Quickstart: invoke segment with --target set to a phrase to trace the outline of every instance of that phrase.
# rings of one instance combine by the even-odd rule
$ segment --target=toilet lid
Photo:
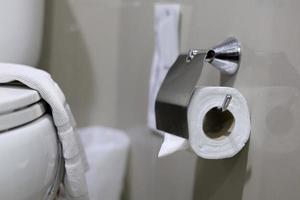
[[[45,112],[45,103],[42,102],[39,93],[36,91],[28,88],[24,86],[0,85],[0,131],[6,130],[20,126],[30,122],[42,116]]]

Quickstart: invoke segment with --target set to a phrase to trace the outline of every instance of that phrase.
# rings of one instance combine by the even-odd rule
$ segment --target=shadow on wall
[[[276,52],[272,53],[262,52],[258,53],[251,49],[246,45],[244,45],[243,53],[241,61],[241,66],[239,70],[235,76],[221,75],[220,78],[220,85],[223,86],[236,87],[234,86],[243,87],[274,87],[279,86],[299,88],[299,78],[300,76],[297,70],[298,66],[293,66],[285,52]]]
[[[268,53],[264,52],[258,53],[246,47],[244,59],[245,65],[242,64],[238,76],[230,77],[222,75],[220,79],[220,85],[227,86],[237,86],[245,96],[251,109],[252,121],[252,129],[250,145],[251,157],[249,161],[252,167],[251,171],[246,171],[247,157],[245,150],[234,159],[215,161],[207,161],[199,160],[197,164],[197,178],[194,190],[194,199],[201,199],[212,200],[223,199],[238,200],[243,199],[243,188],[247,182],[251,186],[247,193],[257,197],[256,199],[265,199],[270,198],[269,193],[262,190],[275,192],[285,198],[287,190],[290,196],[296,193],[297,189],[291,184],[293,181],[297,182],[293,176],[286,178],[273,175],[275,170],[269,170],[270,168],[280,166],[282,161],[279,158],[279,154],[285,154],[285,159],[293,158],[292,154],[285,152],[294,151],[298,148],[292,141],[297,141],[298,129],[294,121],[297,117],[298,108],[297,103],[299,88],[299,74],[297,70],[298,66],[293,66],[285,52],[280,52]],[[253,184],[259,185],[265,187],[255,191]],[[262,182],[256,183],[249,179],[253,176]],[[286,182],[288,186],[286,188],[282,182]],[[275,160],[278,163],[274,166]],[[263,176],[258,174],[263,172]],[[277,191],[272,191],[276,187]],[[288,199],[295,199],[290,197]],[[277,153],[274,153],[276,149]],[[272,151],[267,150],[272,149]]]
[[[227,200],[241,200],[245,183],[251,175],[251,170],[247,170],[247,160],[248,156],[249,142],[247,144],[240,153],[232,158],[219,160],[208,160],[199,158],[197,162],[196,172],[196,176],[194,190],[194,200],[218,200],[222,199]]]
[[[118,88],[117,111],[118,109],[117,122],[118,126],[122,128],[128,128],[142,125],[146,125],[147,115],[148,89],[150,73],[154,46],[153,20],[152,3],[144,3],[132,2],[129,0],[122,0],[120,12],[120,30],[123,30],[119,33],[118,42],[119,46],[118,55]]]
[[[62,1],[54,0],[52,1],[46,1],[46,8],[44,30],[44,35],[41,55],[41,59],[39,65],[43,69],[49,72],[52,76],[54,80],[56,80],[63,90],[73,111],[79,125],[79,126],[88,125],[92,108],[92,102],[94,94],[93,73],[89,55],[88,54],[84,39],[82,36],[80,28],[74,16],[73,16],[69,1]]]

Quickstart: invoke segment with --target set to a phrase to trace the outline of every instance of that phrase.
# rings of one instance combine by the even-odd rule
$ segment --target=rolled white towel
[[[76,124],[71,111],[67,103],[66,102],[64,94],[48,73],[44,71],[28,66],[16,64],[4,63],[0,63],[0,83],[7,83],[15,81],[18,81],[31,88],[39,92],[40,96],[48,103],[51,108],[52,113],[55,126],[56,125],[58,137],[62,145],[63,156],[65,164],[64,188],[67,194],[69,194],[69,199],[78,199],[89,200],[87,186],[85,178],[85,171],[87,167],[86,159],[84,151],[78,137],[76,130]]]

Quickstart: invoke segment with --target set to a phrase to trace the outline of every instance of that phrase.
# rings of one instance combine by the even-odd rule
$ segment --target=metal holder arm
[[[198,81],[204,63],[207,62],[218,69],[222,73],[229,75],[232,75],[236,73],[239,67],[240,61],[240,50],[241,52],[240,43],[234,38],[228,38],[227,40],[209,50],[192,50],[186,55],[180,55],[167,74],[161,86],[156,99],[155,106],[156,123],[157,129],[179,136],[186,138],[189,137],[188,131],[187,114],[188,107]],[[224,100],[223,105],[220,105],[220,110],[225,111],[232,98],[228,93]]]
[[[197,50],[199,49],[190,50],[186,59],[188,63],[197,55],[201,53],[207,52],[204,61],[209,63],[213,66],[217,68],[222,73],[232,75],[236,73],[238,69],[240,64],[241,50],[241,46],[239,42],[236,38],[230,37],[223,42],[217,45],[209,50]]]

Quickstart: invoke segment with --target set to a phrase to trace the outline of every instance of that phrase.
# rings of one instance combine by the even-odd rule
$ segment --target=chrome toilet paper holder
[[[221,43],[208,50],[204,50],[194,49],[189,51],[188,54],[181,54],[169,70],[161,86],[155,101],[155,109],[156,125],[157,129],[169,133],[189,139],[187,117],[187,113],[190,100],[193,94],[200,76],[202,68],[205,62],[210,64],[220,71],[220,73],[231,76],[235,75],[239,68],[241,57],[241,46],[238,40],[234,37],[230,37]],[[232,98],[231,94],[226,94],[223,104],[219,107],[222,111],[226,110]]]
[[[205,62],[209,63],[217,69],[222,73],[225,74],[232,75],[236,73],[240,65],[241,51],[241,46],[239,42],[236,38],[232,37],[230,37],[221,43],[208,50],[204,50],[194,49],[190,50],[186,58],[186,62],[188,63],[192,61],[195,56],[199,54],[204,53],[206,54],[204,60]]]

